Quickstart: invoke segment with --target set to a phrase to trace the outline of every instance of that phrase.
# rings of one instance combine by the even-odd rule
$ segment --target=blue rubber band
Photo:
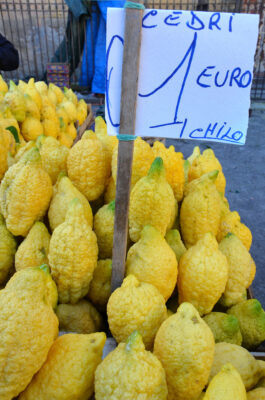
[[[134,2],[132,1],[126,1],[125,6],[124,4],[124,8],[128,8],[135,9],[144,10],[145,8],[145,6],[143,4]]]
[[[116,136],[118,140],[123,141],[134,141],[137,137],[138,136],[126,134],[119,134]]]

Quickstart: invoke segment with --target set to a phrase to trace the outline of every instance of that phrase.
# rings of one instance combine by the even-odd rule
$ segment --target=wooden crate
[[[75,126],[77,130],[77,136],[74,142],[75,143],[80,140],[84,132],[90,128],[94,121],[94,118],[91,104],[87,104],[87,109],[88,111],[87,116],[83,124],[79,126],[78,121],[75,124]]]

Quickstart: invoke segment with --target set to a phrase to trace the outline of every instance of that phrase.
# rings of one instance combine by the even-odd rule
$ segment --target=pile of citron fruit
[[[230,210],[225,194],[226,181],[220,163],[211,148],[202,152],[197,146],[187,160],[171,146],[167,148],[157,140],[152,147],[140,138],[135,139],[133,159],[129,215],[129,238],[125,277],[121,287],[110,293],[118,147],[117,139],[108,135],[104,120],[100,116],[95,119],[95,132],[89,130],[73,145],[72,128],[76,118],[81,124],[87,113],[78,116],[79,105],[72,90],[62,91],[54,86],[32,80],[27,84],[20,82],[17,86],[11,82],[9,90],[3,79],[0,83],[0,287],[0,400],[89,400],[94,395],[96,400],[265,400],[265,361],[255,359],[250,352],[258,347],[265,338],[265,313],[257,299],[247,299],[247,289],[254,279],[256,268],[250,253],[252,233],[241,221],[238,212]],[[102,354],[106,339],[106,331],[119,345],[102,360]],[[59,331],[69,333],[58,336]]]

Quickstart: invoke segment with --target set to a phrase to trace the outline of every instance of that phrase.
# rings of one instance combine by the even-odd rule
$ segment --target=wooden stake
[[[136,106],[138,91],[138,82],[141,36],[142,20],[143,10],[135,9],[126,9],[123,61],[120,124],[120,134],[135,135]],[[134,141],[119,141],[117,174],[116,185],[116,201],[115,212],[114,235],[112,265],[112,274],[111,289],[113,291],[121,285],[124,277],[127,246],[128,228],[128,219],[130,192],[131,175]],[[143,3],[143,0],[134,0],[134,2]]]

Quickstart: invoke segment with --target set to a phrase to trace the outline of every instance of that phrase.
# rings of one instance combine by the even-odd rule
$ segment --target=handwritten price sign
[[[137,106],[136,135],[143,136],[208,140],[238,144],[244,144],[246,139],[251,86],[253,75],[254,58],[258,35],[259,15],[184,11],[146,10],[142,22],[142,41]],[[107,22],[107,56],[106,79],[106,116],[109,134],[115,135],[119,133],[121,87],[124,23],[125,14],[123,9],[109,8]]]

